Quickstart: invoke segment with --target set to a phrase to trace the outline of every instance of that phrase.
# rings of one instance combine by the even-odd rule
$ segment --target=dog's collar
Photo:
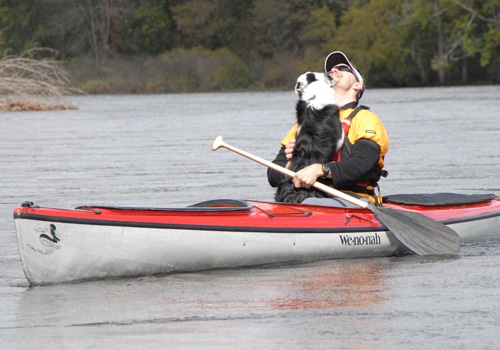
[[[357,107],[358,103],[358,102],[353,101],[355,102],[352,102],[348,103],[343,106],[340,107],[340,109],[345,110],[349,109],[353,109],[353,108]]]

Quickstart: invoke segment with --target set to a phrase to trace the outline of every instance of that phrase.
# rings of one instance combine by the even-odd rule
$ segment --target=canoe
[[[73,209],[48,208],[36,206],[31,202],[25,202],[13,212],[23,270],[30,284],[39,285],[97,279],[142,276],[223,268],[232,268],[324,259],[397,256],[407,254],[407,250],[368,209],[278,203],[250,200],[216,199],[181,208],[148,208],[101,206],[80,206]],[[393,195],[384,198],[384,206],[395,209],[416,212],[447,225],[458,233],[463,244],[500,240],[500,199],[492,194],[467,195],[447,193],[432,194]]]

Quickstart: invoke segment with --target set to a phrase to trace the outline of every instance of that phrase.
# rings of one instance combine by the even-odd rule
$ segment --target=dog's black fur
[[[311,164],[318,163],[322,164],[330,161],[343,142],[343,133],[341,123],[339,119],[339,109],[336,103],[333,88],[333,81],[326,75],[322,73],[306,72],[298,78],[295,90],[299,98],[296,104],[296,114],[299,127],[296,138],[296,142],[292,157],[290,170],[295,172]],[[309,197],[316,197],[323,198],[329,195],[313,188],[296,188],[289,177],[279,186],[275,195],[275,200],[280,202],[299,203]]]

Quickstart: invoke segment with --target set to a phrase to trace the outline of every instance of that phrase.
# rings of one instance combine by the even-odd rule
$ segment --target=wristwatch
[[[330,172],[330,167],[329,169],[328,163],[325,163],[322,165],[322,169],[324,173],[324,177],[327,177]]]

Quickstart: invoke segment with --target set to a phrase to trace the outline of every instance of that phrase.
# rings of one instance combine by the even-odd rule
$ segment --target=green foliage
[[[158,56],[145,56],[128,59],[107,59],[98,63],[89,58],[71,60],[67,65],[68,70],[72,72],[77,86],[88,93],[156,93],[213,91],[246,89],[252,85],[252,78],[247,65],[236,55],[227,49],[211,50],[198,47],[191,49],[175,49],[164,53]]]
[[[344,14],[342,18],[342,23],[337,32],[336,41],[336,49],[346,52],[365,77],[367,85],[407,85],[406,77],[414,75],[413,66],[408,64],[410,51],[405,42],[409,31],[408,26],[403,19],[403,10],[400,0],[380,0],[371,2],[365,6],[358,8],[354,8]]]
[[[168,67],[172,67],[168,75],[168,86],[174,91],[179,88],[183,91],[187,92],[196,91],[213,91],[246,88],[250,86],[252,80],[247,65],[233,53],[226,49],[210,50],[198,47],[190,50],[184,49],[177,49],[162,55],[162,60],[166,63]]]
[[[492,66],[493,70],[500,76],[500,64],[498,61],[500,54],[500,0],[491,0],[483,1],[480,7],[474,5],[474,1],[458,1],[461,8],[472,16],[481,20],[472,29],[467,32],[465,43],[466,48],[471,52],[480,54],[480,63],[481,67]]]
[[[492,60],[494,52],[497,58],[500,54],[500,28],[490,28],[488,32],[486,33],[484,38],[485,44],[486,49],[481,53],[481,58],[480,62],[482,67],[487,66]]]
[[[47,33],[46,24],[43,20],[45,13],[42,0],[2,0],[0,3],[0,41],[6,46],[4,47],[10,50],[16,55],[35,47],[45,46],[48,34]]]
[[[233,53],[228,52],[224,49],[219,54],[223,56],[222,58],[223,64],[220,68],[214,71],[212,75],[213,78],[214,90],[224,90],[243,89],[247,88],[251,85],[252,79],[247,65]]]
[[[32,47],[43,46],[58,50],[62,59],[67,60],[82,84],[86,77],[91,91],[145,91],[149,92],[194,91],[213,91],[223,89],[267,88],[291,88],[297,76],[305,71],[322,71],[324,57],[333,50],[343,50],[359,68],[370,86],[400,86],[430,84],[467,83],[469,71],[474,75],[474,82],[500,82],[500,0],[309,0],[59,0],[0,0],[0,40],[10,52],[18,53]],[[84,72],[72,62],[94,60],[97,68],[84,64],[90,70]]]
[[[304,48],[298,57],[297,67],[301,67],[298,73],[314,69],[312,67],[318,67],[317,69],[322,70],[323,62],[325,54],[332,50],[330,46],[331,44],[330,39],[335,37],[337,26],[334,13],[325,5],[311,11],[309,19],[299,37],[303,48]]]
[[[136,9],[132,17],[130,24],[130,30],[132,31],[134,40],[133,46],[138,52],[150,55],[156,55],[173,48],[175,44],[174,21],[171,15],[167,0],[160,0],[158,1],[150,1],[146,4],[139,5]]]
[[[187,0],[178,5],[172,7],[173,16],[180,34],[182,45],[189,47],[202,44],[206,47],[213,48],[214,42],[215,28],[209,24],[213,19],[216,7],[214,2],[203,0]]]

